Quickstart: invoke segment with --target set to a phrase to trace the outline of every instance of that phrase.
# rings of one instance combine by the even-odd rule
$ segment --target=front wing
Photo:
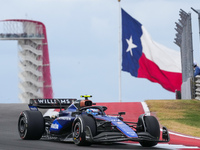
[[[94,143],[112,142],[114,142],[129,141],[133,141],[140,142],[145,141],[160,142],[158,143],[164,142],[168,142],[170,141],[170,137],[168,131],[166,127],[163,127],[162,138],[162,140],[158,139],[157,139],[149,134],[148,132],[141,132],[137,133],[138,137],[134,138],[130,138],[125,136],[123,133],[119,132],[103,132],[99,134],[98,135],[93,137],[91,132],[90,129],[91,128],[87,128],[86,133],[86,140],[91,142]]]

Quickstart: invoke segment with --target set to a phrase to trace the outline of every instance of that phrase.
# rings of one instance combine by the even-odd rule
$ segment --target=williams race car
[[[28,140],[35,140],[44,139],[64,141],[70,141],[74,142],[77,146],[88,146],[94,143],[109,143],[125,141],[135,141],[139,142],[142,146],[147,147],[155,146],[160,142],[169,142],[170,138],[166,127],[163,127],[162,132],[162,138],[160,138],[160,128],[159,124],[157,120],[154,116],[146,116],[145,114],[141,114],[138,119],[138,122],[128,122],[124,121],[122,115],[125,115],[125,112],[118,112],[118,115],[114,116],[110,116],[105,114],[107,107],[103,106],[97,106],[93,104],[91,100],[87,100],[90,95],[84,95],[84,100],[70,99],[30,99],[29,108],[31,109],[29,110],[22,111],[19,117],[18,124],[18,129],[21,139]],[[60,110],[58,115],[48,116],[43,116],[41,112],[37,108],[56,109]]]

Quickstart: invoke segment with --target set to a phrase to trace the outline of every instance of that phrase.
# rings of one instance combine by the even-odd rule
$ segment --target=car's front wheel
[[[146,132],[147,132],[152,136],[153,136],[155,140],[159,140],[160,136],[160,128],[159,124],[157,120],[154,116],[144,116],[144,121],[146,128]],[[141,141],[140,144],[144,147],[151,147],[157,145],[158,142],[150,141]]]
[[[88,146],[92,144],[91,141],[87,140],[86,136],[88,136],[87,133],[89,133],[85,130],[88,130],[88,127],[91,132],[92,136],[95,136],[96,134],[96,124],[95,120],[92,116],[88,115],[82,115],[80,116],[76,119],[75,120],[73,124],[72,130],[73,136],[73,140],[76,145],[81,146]]]
[[[21,138],[25,140],[39,140],[43,134],[44,132],[44,120],[42,115],[41,112],[37,111],[33,111],[28,110],[21,112],[21,113],[19,117],[18,124],[18,131]]]

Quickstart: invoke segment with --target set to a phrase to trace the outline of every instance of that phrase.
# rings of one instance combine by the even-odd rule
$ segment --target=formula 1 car
[[[170,138],[166,127],[163,127],[161,141],[160,138],[160,128],[159,124],[157,120],[154,116],[146,116],[145,114],[141,114],[138,119],[138,122],[129,122],[123,121],[122,115],[125,115],[125,112],[118,112],[118,116],[111,116],[104,114],[107,107],[103,106],[97,106],[93,104],[91,100],[87,100],[90,95],[84,95],[84,100],[70,99],[31,99],[29,105],[30,110],[26,110],[22,112],[19,117],[18,124],[18,129],[21,139],[27,140],[52,139],[63,141],[70,141],[74,142],[77,146],[88,146],[94,143],[109,143],[125,141],[136,141],[140,143],[143,147],[149,147],[157,145],[158,142],[169,142]],[[60,110],[57,116],[43,116],[41,112],[37,108],[52,108]]]

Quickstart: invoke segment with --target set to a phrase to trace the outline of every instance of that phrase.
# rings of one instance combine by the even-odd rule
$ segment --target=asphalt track
[[[119,143],[109,144],[99,145],[95,144],[91,146],[87,147],[79,147],[72,143],[60,142],[54,141],[34,140],[21,140],[18,134],[17,127],[18,118],[21,111],[25,110],[29,110],[27,104],[0,104],[0,150],[48,150],[53,150],[57,149],[62,150],[90,150],[110,150],[114,149],[117,150],[138,149],[160,149],[164,150],[164,148],[155,148],[157,147],[149,148],[144,148],[137,144],[131,144]],[[115,109],[116,111],[116,106],[109,109]],[[130,106],[130,110],[134,108]]]

